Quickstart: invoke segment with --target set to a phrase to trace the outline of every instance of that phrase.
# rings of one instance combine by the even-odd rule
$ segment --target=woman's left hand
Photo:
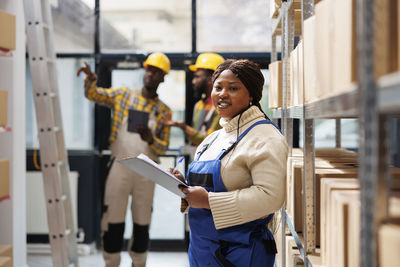
[[[208,199],[208,193],[203,187],[199,186],[191,186],[187,187],[179,187],[186,196],[185,200],[186,199],[190,206],[194,208],[201,208],[210,209],[210,207]]]

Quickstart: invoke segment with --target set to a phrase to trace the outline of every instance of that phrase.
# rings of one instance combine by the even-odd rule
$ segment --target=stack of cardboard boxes
[[[10,245],[0,245],[0,267],[12,267],[13,265],[13,264],[12,257],[13,259],[12,252],[12,246]]]
[[[4,11],[0,10],[0,51],[4,52],[12,50],[15,50],[15,16]],[[8,198],[9,196],[10,181],[9,176],[9,163],[8,159],[0,158],[0,201]],[[8,94],[8,90],[0,89],[0,130],[5,128],[7,124]],[[10,55],[7,55],[2,57],[6,58]]]
[[[287,92],[288,106],[295,106],[305,104],[344,93],[352,91],[356,88],[357,80],[357,41],[356,31],[357,13],[356,0],[323,0],[315,4],[314,15],[304,21],[303,36],[288,60],[290,64],[290,83]],[[400,71],[400,7],[398,0],[376,0],[375,7],[374,52],[375,57],[374,70],[376,79],[390,73]],[[281,87],[281,74],[273,70],[270,74],[270,97],[270,108],[280,107],[277,103]],[[275,68],[275,62],[270,65],[270,68]]]
[[[360,196],[357,164],[358,156],[355,152],[343,149],[331,148],[333,149],[315,149],[315,168],[316,226],[316,244],[319,257],[313,257],[314,266],[359,266],[360,224]],[[288,157],[287,176],[287,188],[286,209],[289,217],[293,223],[295,229],[301,238],[304,227],[303,178],[304,172],[303,151],[299,149],[292,149],[292,156]],[[299,252],[292,240],[293,236],[286,236],[286,244],[287,266],[299,266],[298,259]],[[392,223],[383,227],[381,239],[385,241],[388,237],[387,231],[393,233],[387,242],[400,242],[396,237],[396,233],[398,236],[399,224]],[[400,198],[392,197],[390,203],[390,216],[400,216]],[[396,179],[400,179],[400,169],[393,169],[392,174]],[[400,190],[400,184],[393,184],[393,190]],[[280,232],[275,237],[279,239]],[[391,263],[395,262],[392,256]]]
[[[15,50],[16,43],[15,42],[15,27],[16,25],[15,16],[4,11],[0,10],[0,56],[1,64],[9,65],[12,60],[11,50]],[[10,191],[10,164],[8,159],[0,157],[0,202],[9,199]],[[8,94],[9,96],[8,88],[0,88],[0,139],[2,133],[7,125],[8,107]],[[12,245],[0,245],[0,267],[13,267],[12,254]],[[0,214],[0,216],[6,216],[1,214]]]

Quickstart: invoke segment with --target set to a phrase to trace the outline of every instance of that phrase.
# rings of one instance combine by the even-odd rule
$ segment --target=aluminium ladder
[[[48,0],[24,0],[25,19],[27,38],[27,44],[35,106],[40,148],[41,167],[43,178],[49,230],[49,237],[52,254],[53,266],[61,267],[78,266],[78,261],[76,235],[76,227],[73,220],[69,184],[69,166],[67,153],[65,147],[58,86],[55,51],[53,45],[53,28],[50,5]]]

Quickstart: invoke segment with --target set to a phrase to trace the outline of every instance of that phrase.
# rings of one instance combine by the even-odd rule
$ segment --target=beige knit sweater
[[[212,192],[208,193],[211,210],[216,228],[219,229],[241,224],[266,217],[280,208],[284,202],[285,192],[286,165],[288,152],[288,147],[285,139],[277,129],[272,124],[263,124],[254,126],[238,144],[235,149],[226,155],[221,161],[221,175],[227,192]],[[197,148],[201,150],[202,144],[208,143],[218,133],[218,137],[200,157],[200,161],[215,159],[223,148],[227,148],[237,139],[237,130],[239,115],[229,121],[221,118],[220,123],[223,128],[207,137]],[[255,122],[265,119],[264,115],[257,107],[253,106],[242,114],[240,121],[239,135]]]

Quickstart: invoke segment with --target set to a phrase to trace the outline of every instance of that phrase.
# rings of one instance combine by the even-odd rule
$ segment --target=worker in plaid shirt
[[[117,160],[128,157],[133,157],[143,153],[155,161],[159,162],[158,154],[163,154],[168,149],[170,128],[160,122],[164,117],[171,118],[172,110],[158,98],[157,91],[159,84],[164,81],[164,76],[170,71],[170,62],[167,56],[162,53],[152,53],[143,64],[146,70],[143,80],[143,88],[132,90],[125,87],[117,88],[102,88],[96,87],[97,77],[91,70],[88,64],[78,70],[77,75],[83,72],[87,75],[84,83],[85,91],[85,96],[90,100],[96,103],[110,108],[113,112],[112,129],[110,139],[112,156]],[[154,183],[129,169],[114,161],[106,181],[104,205],[104,211],[101,224],[103,244],[103,256],[107,267],[117,267],[120,263],[120,254],[122,247],[125,223],[125,216],[129,195],[132,196],[131,210],[132,209],[133,232],[128,249],[134,267],[144,267],[146,262],[149,239],[149,229],[154,191]],[[128,123],[129,108],[149,113],[148,126],[136,126],[135,132],[128,131]]]

